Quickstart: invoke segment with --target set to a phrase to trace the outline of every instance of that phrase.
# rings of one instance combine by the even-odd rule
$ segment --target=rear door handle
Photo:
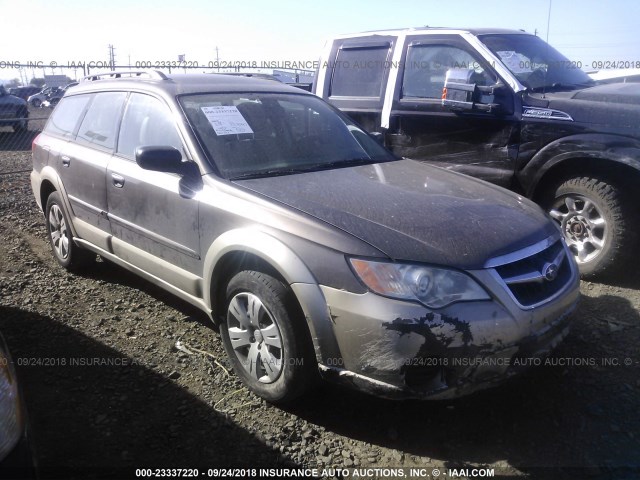
[[[71,160],[70,157],[66,156],[62,156],[61,158],[63,167],[69,167],[70,165]]]
[[[111,175],[113,185],[117,188],[123,188],[125,181],[124,177],[120,175],[113,173]]]

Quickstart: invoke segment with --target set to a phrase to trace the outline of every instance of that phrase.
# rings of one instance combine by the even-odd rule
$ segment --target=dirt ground
[[[29,179],[31,137],[6,148],[10,133],[0,132],[0,327],[12,352],[26,400],[33,442],[42,478],[134,477],[136,468],[292,467],[309,468],[417,468],[427,475],[438,469],[442,478],[454,477],[449,469],[489,467],[501,478],[640,478],[640,272],[637,265],[630,265],[625,277],[611,284],[582,282],[582,301],[574,317],[572,332],[555,352],[550,365],[542,365],[498,388],[452,402],[393,402],[327,385],[288,409],[273,407],[247,391],[229,370],[222,344],[204,314],[156,287],[107,262],[97,262],[94,269],[80,275],[67,273],[55,263],[46,239],[44,220],[33,199]],[[177,341],[210,353],[190,355],[176,348]]]

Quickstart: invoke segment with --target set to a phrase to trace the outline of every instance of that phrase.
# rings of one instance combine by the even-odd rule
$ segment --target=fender
[[[69,226],[72,233],[73,237],[79,237],[73,221],[76,217],[72,214],[73,210],[69,201],[66,190],[58,174],[54,168],[48,165],[42,168],[36,179],[35,185],[32,180],[32,187],[36,196],[38,203],[40,203],[42,183],[46,180],[52,183],[56,191],[60,194],[66,214],[71,221]],[[47,205],[40,205],[44,215],[46,206]],[[36,191],[36,185],[37,187],[37,194]]]
[[[212,294],[217,288],[214,270],[222,258],[227,254],[233,252],[247,252],[259,257],[276,269],[292,289],[303,311],[310,332],[318,362],[323,363],[329,358],[340,358],[339,350],[331,322],[326,300],[315,278],[301,259],[286,245],[272,236],[257,228],[242,228],[228,231],[216,238],[207,251],[204,259],[203,274],[203,298],[210,311],[214,310]]]
[[[535,154],[522,170],[517,175],[526,189],[526,196],[531,197],[540,181],[547,172],[564,161],[576,159],[599,159],[620,164],[640,171],[640,141],[629,137],[607,134],[579,134],[561,138],[550,143]],[[526,178],[531,179],[527,183]]]

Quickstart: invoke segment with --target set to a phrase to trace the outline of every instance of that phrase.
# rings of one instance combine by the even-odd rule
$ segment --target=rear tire
[[[308,328],[291,290],[279,280],[265,273],[247,270],[237,274],[229,281],[226,291],[226,316],[219,327],[225,349],[236,374],[250,390],[271,403],[287,403],[305,393],[315,382],[318,372]]]
[[[70,222],[65,211],[61,198],[58,192],[53,192],[48,197],[45,210],[45,215],[46,225],[53,254],[60,265],[66,269],[72,271],[79,270],[95,262],[96,254],[75,245],[70,227]]]
[[[582,176],[569,178],[558,185],[549,197],[547,208],[551,216],[560,224],[563,235],[579,266],[581,275],[585,277],[599,276],[612,274],[623,267],[626,259],[632,257],[638,237],[633,225],[637,218],[637,212],[632,202],[625,194],[621,186],[607,179]]]

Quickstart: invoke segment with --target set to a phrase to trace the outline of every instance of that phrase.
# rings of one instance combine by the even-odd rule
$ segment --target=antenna
[[[546,51],[547,49],[546,56],[548,61],[549,47],[549,38],[550,22],[551,12],[552,0],[549,0],[548,17],[547,21],[546,42]],[[547,67],[545,71],[543,83],[543,88],[542,97],[545,98],[546,82],[547,73],[549,68],[549,66],[547,62]]]

